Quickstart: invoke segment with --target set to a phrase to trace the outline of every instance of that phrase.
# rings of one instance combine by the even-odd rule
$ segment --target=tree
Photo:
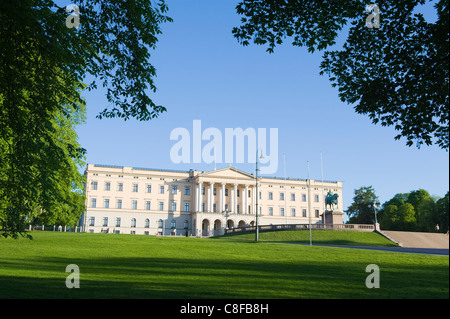
[[[98,87],[95,80],[87,84],[82,83],[89,75],[95,79],[100,79],[107,90],[106,96],[109,104],[97,117],[119,117],[126,120],[132,117],[141,120],[150,120],[166,110],[151,99],[148,92],[156,90],[153,80],[157,70],[149,63],[150,50],[155,48],[160,23],[172,20],[163,14],[168,10],[163,0],[154,3],[149,1],[79,0],[80,28],[68,28],[65,23],[67,15],[64,8],[60,7],[51,0],[0,1],[0,100],[0,234],[17,238],[18,234],[24,234],[26,224],[32,220],[71,221],[78,212],[82,202],[82,177],[77,170],[83,162],[85,151],[77,142],[73,127],[82,123],[84,104],[81,94],[84,89],[92,90]]]
[[[440,225],[443,231],[448,229],[448,192],[443,199],[432,196],[424,189],[418,190],[414,190],[408,193],[401,193],[397,194],[391,199],[385,202],[378,215],[380,220],[380,224],[383,229],[434,232],[436,223]]]
[[[449,192],[447,192],[447,193],[444,197],[439,199],[436,203],[435,214],[435,222],[440,225],[440,229],[442,233],[448,231],[449,227]]]
[[[233,28],[233,34],[244,46],[249,45],[251,41],[259,45],[267,45],[267,51],[273,53],[276,46],[282,44],[287,37],[292,38],[292,46],[306,46],[309,52],[324,50],[335,44],[339,33],[345,25],[351,24],[346,42],[341,50],[324,51],[320,74],[328,74],[333,87],[338,86],[340,100],[354,105],[356,113],[368,115],[374,124],[379,123],[383,126],[392,126],[399,132],[394,139],[406,138],[406,145],[411,146],[415,142],[417,146],[436,144],[443,149],[449,150],[449,18],[448,1],[440,0],[434,5],[437,15],[437,21],[433,23],[426,22],[423,15],[414,11],[419,6],[425,4],[427,0],[388,0],[379,2],[379,28],[367,28],[366,23],[369,13],[365,11],[368,1],[353,0],[343,1],[287,0],[241,0],[236,9],[238,14],[243,16],[241,26]]]
[[[416,230],[416,224],[415,213],[414,208],[412,204],[403,202],[399,205],[387,205],[384,209],[383,216],[380,221],[380,227],[385,230],[396,230],[411,231]]]
[[[373,203],[375,202],[378,206],[379,201],[372,186],[362,187],[354,191],[354,195],[352,204],[348,208],[345,212],[349,217],[349,223],[353,224],[372,224],[375,222],[374,209]]]

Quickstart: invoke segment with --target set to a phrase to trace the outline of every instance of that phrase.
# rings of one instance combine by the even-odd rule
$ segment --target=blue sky
[[[242,47],[231,33],[232,28],[239,25],[240,17],[235,13],[236,0],[167,0],[169,14],[175,22],[163,25],[157,48],[152,54],[151,61],[157,70],[156,84],[158,91],[151,95],[156,104],[166,105],[167,111],[157,119],[146,122],[105,119],[99,120],[94,117],[107,105],[103,90],[85,93],[88,111],[86,124],[78,127],[79,141],[87,151],[87,163],[184,170],[192,168],[205,171],[214,169],[214,164],[174,164],[170,158],[170,150],[176,142],[169,139],[171,131],[181,126],[192,132],[193,120],[202,120],[202,128],[215,127],[224,133],[226,128],[278,128],[278,172],[272,175],[284,177],[283,153],[286,157],[286,172],[288,177],[307,178],[307,161],[310,161],[310,178],[321,179],[320,153],[323,153],[324,179],[343,181],[344,210],[351,204],[354,188],[372,185],[382,203],[396,194],[422,188],[437,196],[444,196],[449,188],[449,154],[435,146],[421,148],[407,147],[404,139],[394,141],[394,129],[373,125],[366,116],[356,115],[351,105],[340,102],[336,88],[332,88],[327,76],[319,76],[319,69],[322,53],[309,54],[306,49],[291,46],[289,41],[275,49],[275,54],[266,53],[264,47],[253,45]],[[236,168],[252,173],[255,164],[232,164]],[[217,164],[218,169],[230,164]]]

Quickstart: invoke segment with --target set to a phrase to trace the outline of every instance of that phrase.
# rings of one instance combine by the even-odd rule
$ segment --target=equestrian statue
[[[336,193],[334,194],[330,191],[329,190],[326,196],[325,200],[325,204],[327,209],[328,205],[330,206],[330,211],[331,209],[332,211],[335,204],[338,209],[338,199],[339,195]]]

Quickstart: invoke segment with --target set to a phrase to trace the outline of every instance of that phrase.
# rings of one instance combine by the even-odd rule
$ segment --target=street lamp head
[[[260,154],[259,159],[264,159],[263,153],[261,149],[261,156]]]

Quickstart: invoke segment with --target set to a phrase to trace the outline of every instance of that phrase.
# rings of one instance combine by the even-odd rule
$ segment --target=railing
[[[34,225],[36,226],[29,225],[28,228],[31,232],[31,230],[42,231],[48,231],[67,232],[83,232],[83,231],[82,227],[78,226],[73,226],[53,225]]]
[[[374,225],[368,224],[312,224],[310,229],[321,230],[342,230],[365,231],[374,231]],[[309,230],[309,224],[279,224],[275,225],[264,225],[258,226],[260,232],[267,231],[293,230]],[[231,228],[225,230],[225,234],[256,231],[256,226],[245,226],[243,227]]]

